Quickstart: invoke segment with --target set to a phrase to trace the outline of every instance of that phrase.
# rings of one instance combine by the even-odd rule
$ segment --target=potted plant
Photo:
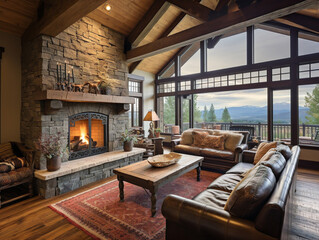
[[[161,129],[159,128],[157,128],[154,130],[156,138],[159,138],[160,137]]]
[[[112,92],[112,86],[110,82],[101,81],[101,83],[100,81],[98,85],[99,87],[100,93],[106,95],[110,95]]]
[[[36,149],[42,153],[45,157],[47,161],[47,170],[50,171],[55,171],[61,168],[61,158],[63,154],[67,149],[67,147],[63,147],[61,136],[60,132],[55,135],[42,135],[35,143]]]
[[[137,141],[137,138],[126,129],[124,133],[123,133],[121,138],[122,138],[124,149],[124,151],[132,151],[133,147],[133,143]]]

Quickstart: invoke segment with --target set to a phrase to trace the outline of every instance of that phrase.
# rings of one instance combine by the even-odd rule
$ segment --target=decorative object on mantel
[[[181,159],[182,155],[178,153],[172,152],[168,154],[165,154],[159,155],[152,157],[148,158],[148,163],[152,165],[154,167],[165,167],[176,163]]]
[[[63,147],[62,145],[61,138],[61,134],[60,132],[55,135],[42,135],[35,143],[37,150],[41,152],[46,158],[47,162],[47,170],[50,171],[55,171],[61,168],[61,158],[63,154],[67,149],[67,146]]]
[[[160,120],[158,116],[155,111],[151,110],[149,110],[145,117],[143,121],[150,121],[150,125],[148,138],[154,138],[154,134],[153,125],[154,127],[153,121],[158,121]]]
[[[124,151],[132,151],[133,147],[133,143],[137,141],[137,138],[133,135],[126,129],[124,133],[122,135],[122,139],[123,143]]]

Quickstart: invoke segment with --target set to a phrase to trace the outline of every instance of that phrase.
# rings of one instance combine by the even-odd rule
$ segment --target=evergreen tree
[[[308,110],[307,113],[306,119],[309,120],[305,123],[310,124],[319,124],[319,85],[315,85],[317,86],[313,89],[312,94],[311,94],[307,92],[307,96],[305,96],[305,107],[307,107],[309,108],[309,112]]]
[[[225,107],[222,114],[222,122],[230,122],[231,121],[231,117],[227,108]]]
[[[204,107],[203,120],[204,122],[208,122],[208,111],[206,105]]]
[[[175,96],[169,96],[164,98],[164,123],[167,124],[171,124],[175,125]]]
[[[211,104],[208,114],[208,122],[216,122],[217,120],[213,104]]]
[[[195,124],[197,122],[201,122],[201,112],[198,106],[197,105],[197,101],[198,95],[194,94],[193,98],[193,102],[194,116],[194,120]]]

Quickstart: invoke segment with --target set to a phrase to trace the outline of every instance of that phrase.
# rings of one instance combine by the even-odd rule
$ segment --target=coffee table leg
[[[120,201],[124,201],[124,183],[122,178],[120,177],[118,177],[119,184],[120,196]]]
[[[152,189],[150,190],[151,194],[151,216],[154,217],[156,213],[157,210],[156,205],[157,198],[156,194],[156,190],[154,189]]]
[[[197,168],[197,181],[200,181],[200,177],[201,167],[199,163],[199,166]]]

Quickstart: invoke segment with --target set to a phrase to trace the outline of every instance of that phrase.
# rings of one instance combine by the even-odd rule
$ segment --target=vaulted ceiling
[[[128,56],[136,54],[133,50],[144,46],[149,49],[156,45],[172,39],[168,37],[180,32],[181,41],[185,41],[183,45],[175,43],[173,48],[167,48],[155,55],[146,53],[150,56],[138,61],[130,61],[130,71],[135,68],[156,74],[179,50],[184,45],[194,42],[194,38],[188,38],[187,33],[192,34],[197,30],[216,27],[208,22],[217,21],[231,21],[235,18],[242,19],[241,15],[231,14],[239,12],[248,16],[242,27],[250,23],[249,15],[253,12],[249,10],[249,4],[255,4],[256,0],[167,0],[110,0],[106,1],[82,0],[70,0],[66,1],[58,0],[0,0],[0,30],[25,37],[30,37],[36,34],[58,34],[54,31],[61,31],[83,16],[87,16],[108,27],[123,34],[127,39]],[[308,0],[303,1],[291,0],[293,7],[286,9],[286,14],[279,13],[273,15],[277,22],[309,31],[319,33],[319,2]],[[107,3],[111,6],[111,11],[104,10]],[[258,0],[257,2],[267,2],[267,0]],[[55,28],[57,24],[63,25],[59,28]],[[279,2],[290,2],[287,0],[276,1]],[[66,21],[65,12],[69,16]],[[289,13],[293,14],[284,17]],[[278,8],[283,7],[278,4]],[[266,9],[263,14],[267,14]],[[40,15],[44,15],[41,20]],[[162,38],[164,41],[157,40]]]

